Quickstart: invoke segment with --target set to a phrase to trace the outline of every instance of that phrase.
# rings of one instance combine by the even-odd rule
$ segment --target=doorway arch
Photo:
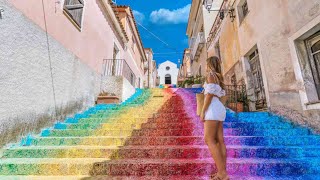
[[[171,75],[170,74],[166,74],[165,77],[165,84],[172,84]]]

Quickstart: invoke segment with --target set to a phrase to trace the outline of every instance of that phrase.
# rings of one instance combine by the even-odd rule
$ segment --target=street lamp
[[[223,20],[225,16],[225,13],[230,14],[231,22],[233,22],[235,18],[234,11],[235,9],[233,8],[229,9],[225,9],[213,10],[211,9],[213,5],[213,0],[204,0],[204,3],[203,4],[209,13],[212,11],[214,11],[219,12],[219,16],[221,20]]]
[[[212,8],[213,0],[204,0],[204,5],[206,9],[210,12],[211,8]]]

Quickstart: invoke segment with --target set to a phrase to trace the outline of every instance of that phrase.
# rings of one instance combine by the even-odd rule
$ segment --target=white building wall
[[[177,67],[177,64],[174,63],[170,61],[167,61],[159,65],[158,71],[158,75],[160,78],[160,85],[164,85],[165,83],[165,76],[168,74],[172,75],[171,76],[172,85],[173,84],[177,84],[177,81],[179,70]],[[166,67],[170,67],[169,71],[168,69],[167,71]]]
[[[49,35],[49,43],[51,59],[51,66],[49,62],[48,46],[45,32],[38,26],[13,7],[6,1],[1,0],[0,3],[5,10],[5,16],[0,21],[0,107],[0,146],[27,132],[39,131],[42,127],[51,125],[55,120],[62,120],[58,117],[55,117],[55,111],[60,115],[66,115],[71,114],[93,105],[96,97],[100,90],[100,79],[101,75],[96,72],[53,38]]]

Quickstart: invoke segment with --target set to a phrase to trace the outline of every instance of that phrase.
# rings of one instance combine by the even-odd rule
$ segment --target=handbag
[[[203,108],[204,102],[204,97],[205,99],[204,93],[198,93],[196,94],[197,106],[197,115],[200,116]]]

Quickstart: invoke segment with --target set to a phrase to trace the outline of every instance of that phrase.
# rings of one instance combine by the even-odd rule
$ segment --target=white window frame
[[[301,57],[301,51],[298,46],[298,43],[307,39],[314,34],[320,30],[320,14],[304,26],[289,38],[288,42],[289,44],[292,62],[293,62],[294,70],[295,75],[297,83],[297,87],[296,87],[299,91],[299,93],[303,110],[319,110],[320,108],[320,102],[313,102],[309,100],[308,90],[306,89],[312,89],[312,84],[309,82],[305,82],[303,75],[303,72],[301,68],[300,63],[301,58],[305,58],[306,57]]]

